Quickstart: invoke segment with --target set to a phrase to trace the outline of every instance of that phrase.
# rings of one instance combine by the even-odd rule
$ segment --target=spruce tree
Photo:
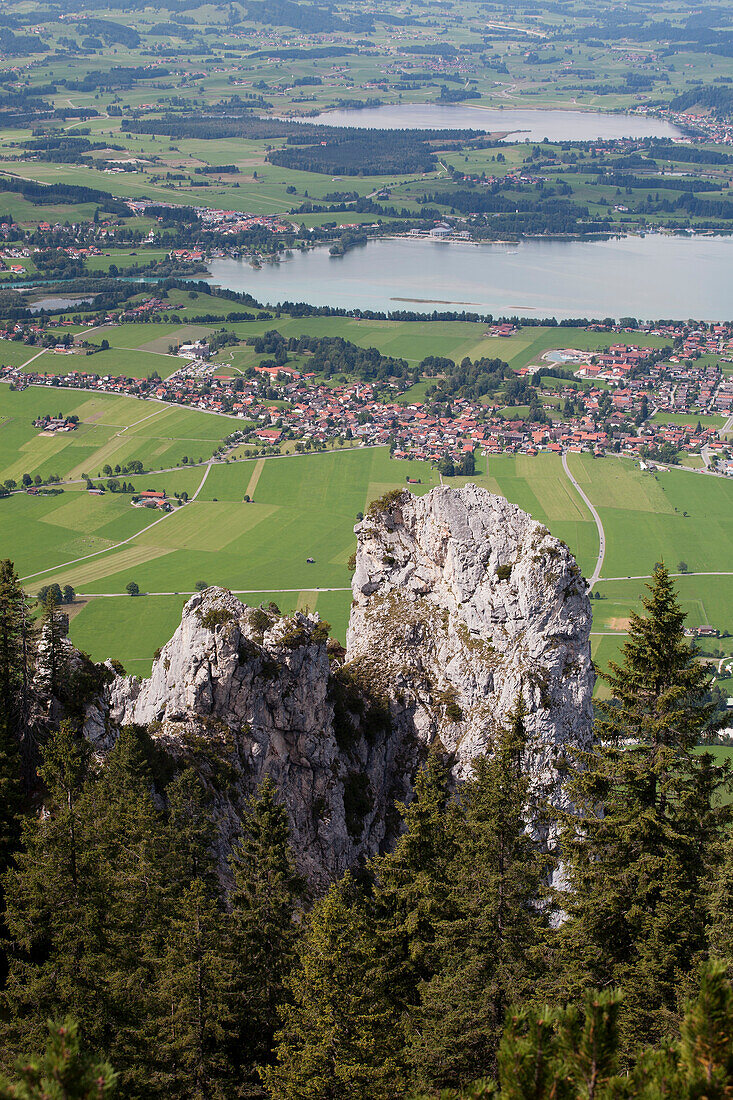
[[[24,775],[26,783],[30,782],[36,761],[28,721],[30,702],[29,687],[32,663],[33,621],[30,607],[12,562],[7,559],[0,561],[0,774],[2,783],[17,787],[19,775],[18,758],[18,746],[22,747],[25,766]],[[16,812],[12,808],[17,800],[17,791],[6,785],[0,803],[5,820],[9,808],[11,822]],[[7,826],[4,820],[0,824],[2,832]]]
[[[40,1049],[45,1038],[46,1020],[59,1013],[73,1013],[92,1047],[103,1042],[107,1023],[106,1007],[99,997],[99,981],[105,944],[104,893],[84,791],[89,752],[70,723],[63,723],[46,745],[40,775],[47,791],[43,815],[27,818],[23,825],[22,850],[5,880],[8,928],[13,944],[5,996],[9,1011],[8,1040],[18,1049]]]
[[[156,1083],[162,1095],[173,1100],[223,1100],[233,1095],[230,1067],[226,1057],[226,1047],[233,1027],[229,1009],[232,975],[227,956],[223,949],[224,933],[221,907],[204,881],[196,877],[184,890],[166,934],[168,945],[161,963],[156,993],[161,1007],[154,1057],[157,1064]]]
[[[706,701],[709,678],[684,637],[684,617],[664,565],[656,567],[641,616],[632,613],[622,664],[612,663],[608,679],[613,695],[601,707],[597,746],[579,756],[579,767],[567,790],[576,810],[563,816],[563,842],[568,888],[560,900],[568,918],[560,934],[564,955],[557,968],[566,997],[576,997],[588,986],[620,985],[624,991],[622,1014],[625,1050],[656,1040],[672,1029],[679,1017],[680,993],[706,951],[707,900],[705,887],[719,854],[722,831],[730,815],[717,796],[727,777],[708,754],[697,755],[694,748],[710,726],[713,706]]]
[[[116,1092],[117,1076],[108,1064],[90,1055],[82,1048],[78,1025],[70,1018],[62,1022],[49,1025],[49,1036],[44,1055],[21,1060],[17,1067],[16,1080],[0,1079],[0,1100],[109,1100]]]
[[[418,1003],[418,987],[435,975],[439,963],[437,941],[440,923],[446,917],[449,892],[449,868],[455,845],[455,834],[449,827],[450,769],[439,747],[434,746],[416,777],[414,797],[408,805],[398,804],[397,808],[403,819],[404,829],[391,852],[373,859],[370,866],[374,881],[374,918],[378,943],[378,963],[391,999],[400,1012]]]
[[[376,972],[376,947],[362,902],[355,895],[352,878],[347,874],[313,907],[298,949],[298,961],[287,983],[289,999],[281,1008],[281,1028],[277,1036],[277,1064],[263,1070],[263,1079],[273,1100],[392,1100],[403,1093],[397,1060],[399,1039],[396,1016]]]
[[[262,1084],[256,1070],[270,1059],[278,1020],[277,1008],[286,998],[285,981],[294,963],[297,932],[295,918],[301,906],[304,884],[295,869],[287,810],[278,799],[274,783],[267,778],[247,804],[243,819],[242,836],[230,859],[233,879],[226,936],[233,977],[231,1004],[234,1036],[230,1054],[239,1074],[239,1094],[244,1095],[262,1095]]]
[[[153,1095],[159,1061],[156,1050],[160,1008],[154,990],[167,941],[170,920],[169,849],[162,817],[154,802],[152,777],[145,753],[143,732],[133,727],[123,728],[97,779],[86,794],[98,874],[103,885],[105,951],[98,977],[100,993],[109,1003],[110,1027],[104,1049],[119,1072],[119,1088],[129,1100]]]
[[[408,1015],[409,1055],[415,1079],[426,1087],[459,1086],[492,1071],[508,1005],[525,998],[532,991],[545,924],[542,910],[536,906],[546,862],[524,826],[529,783],[522,767],[526,739],[522,708],[518,706],[507,729],[500,732],[494,751],[475,760],[473,776],[461,792],[461,813],[455,818],[456,850],[448,871],[451,887],[448,918],[442,923],[439,937],[440,969],[420,990],[420,1005]]]

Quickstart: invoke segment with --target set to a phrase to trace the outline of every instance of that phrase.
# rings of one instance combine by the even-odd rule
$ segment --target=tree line
[[[611,663],[593,744],[557,756],[565,794],[555,810],[533,796],[526,767],[531,754],[521,696],[459,790],[451,779],[451,757],[436,743],[416,775],[413,800],[397,807],[404,826],[392,850],[374,857],[315,897],[297,873],[286,810],[268,779],[247,800],[225,875],[216,861],[205,753],[193,768],[171,757],[146,728],[125,727],[102,763],[79,732],[78,715],[49,723],[33,769],[23,771],[23,737],[36,669],[28,604],[10,562],[0,565],[0,849],[3,975],[0,1057],[7,1075],[0,1097],[47,1097],[38,1083],[61,1067],[78,1083],[59,1096],[149,1098],[271,1097],[278,1100],[428,1100],[432,1098],[724,1098],[733,1090],[733,856],[729,769],[696,747],[710,732],[709,677],[684,638],[684,617],[665,566],[657,565],[641,615],[633,614],[620,663]],[[42,663],[48,669],[50,609]],[[81,1091],[96,1072],[97,1092]],[[63,653],[57,641],[57,688]]]

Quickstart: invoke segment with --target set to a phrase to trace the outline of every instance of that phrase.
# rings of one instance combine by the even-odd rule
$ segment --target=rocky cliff
[[[122,724],[143,724],[175,758],[193,761],[209,785],[220,830],[222,858],[237,833],[243,799],[266,774],[276,780],[289,811],[301,867],[313,882],[321,885],[391,838],[395,828],[394,800],[408,796],[415,769],[436,738],[454,755],[457,780],[469,774],[472,759],[487,747],[521,694],[526,707],[529,742],[527,762],[534,788],[561,802],[560,772],[567,746],[587,743],[590,736],[593,677],[589,645],[591,613],[584,580],[568,548],[514,505],[471,484],[461,489],[438,487],[421,499],[399,491],[374,504],[356,530],[358,542],[346,652],[329,640],[317,615],[281,616],[273,610],[247,608],[228,591],[212,587],[187,601],[179,628],[157,657],[149,680],[115,676],[87,711],[85,733],[101,755],[109,748]]]

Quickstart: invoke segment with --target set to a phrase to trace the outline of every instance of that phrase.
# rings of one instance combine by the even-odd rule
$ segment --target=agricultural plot
[[[72,638],[95,657],[116,656],[132,671],[147,672],[153,650],[166,641],[177,622],[183,600],[199,582],[225,585],[250,604],[275,600],[284,611],[308,606],[330,621],[338,638],[344,640],[350,602],[348,559],[355,547],[353,525],[371,500],[415,477],[421,482],[410,489],[423,494],[440,481],[429,464],[393,462],[385,448],[358,448],[310,455],[238,461],[211,467],[197,500],[163,518],[155,512],[132,509],[125,498],[69,492],[52,499],[16,495],[0,504],[6,511],[1,555],[13,557],[22,576],[44,572],[26,583],[32,592],[42,583],[69,583],[90,599],[72,622]],[[599,509],[607,534],[605,577],[647,576],[657,559],[664,556],[674,570],[682,558],[693,571],[724,570],[732,558],[733,524],[729,483],[681,471],[646,475],[628,461],[571,455],[571,470]],[[512,500],[568,543],[588,575],[599,551],[596,526],[554,455],[480,458],[475,477],[451,479],[451,484],[473,481]],[[631,607],[638,607],[643,581],[601,580],[601,599],[594,600],[593,656],[601,666],[618,653]],[[722,631],[733,623],[733,578],[688,576],[680,579],[681,597],[693,624],[709,623]],[[217,418],[177,409],[165,409],[150,421],[130,425],[129,457],[147,455],[162,440],[161,423],[175,429],[175,448],[190,450],[191,437],[202,420],[217,424]],[[157,488],[193,493],[205,471],[191,468],[170,473]],[[139,402],[113,397],[107,420],[127,420]],[[132,579],[146,595],[133,600],[123,594]],[[104,407],[105,399],[94,397],[88,415]],[[105,444],[108,459],[117,435]],[[11,396],[30,400],[27,392]]]
[[[184,455],[193,460],[208,459],[219,442],[230,433],[235,422],[225,417],[134,398],[35,386],[19,392],[0,386],[0,482],[10,478],[19,482],[24,474],[79,479],[84,472],[92,477],[101,476],[105,465],[122,466],[135,458],[147,468],[158,469],[179,465]],[[40,433],[33,423],[41,415],[79,416],[79,424],[76,430],[49,435]],[[170,491],[193,491],[202,477],[189,476],[191,472],[181,471],[182,478]]]
[[[568,460],[572,472],[598,510],[606,533],[607,548],[602,577],[646,576],[650,574],[655,561],[664,559],[673,572],[679,561],[684,561],[691,572],[728,571],[733,560],[733,482],[682,470],[642,471],[629,460],[607,458],[599,461],[584,455],[571,455]]]

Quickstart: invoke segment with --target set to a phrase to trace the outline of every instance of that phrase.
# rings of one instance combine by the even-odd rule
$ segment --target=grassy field
[[[134,459],[140,460],[146,468],[161,469],[180,464],[182,457],[208,459],[219,442],[232,431],[235,420],[202,412],[129,397],[38,387],[13,392],[6,386],[0,386],[0,482],[10,478],[19,482],[24,473],[46,477],[53,473],[63,478],[80,478],[83,472],[93,477],[101,474],[104,465],[121,466]],[[78,415],[80,423],[75,431],[43,436],[32,424],[39,416],[58,413],[66,416]],[[183,470],[165,486],[170,491],[192,491],[201,479]]]
[[[438,483],[437,473],[426,464],[391,461],[385,448],[360,448],[319,454],[233,462],[212,467],[198,499],[149,527],[159,514],[130,508],[127,499],[110,494],[98,499],[80,491],[68,491],[55,499],[15,495],[0,504],[5,510],[2,555],[13,557],[22,576],[45,571],[27,582],[31,591],[48,582],[70,583],[90,600],[72,621],[72,637],[95,657],[115,655],[135,671],[146,670],[153,650],[168,640],[184,599],[199,582],[225,585],[253,604],[272,598],[285,610],[308,605],[322,613],[343,641],[350,602],[348,559],[355,547],[353,525],[370,501],[414,476],[422,482],[412,490],[422,494]],[[638,608],[644,582],[627,578],[649,576],[656,560],[665,557],[674,572],[683,559],[693,574],[728,570],[733,546],[732,484],[682,471],[646,474],[628,460],[571,455],[571,469],[600,512],[607,536],[607,555],[594,609],[593,654],[600,666],[619,653],[631,608]],[[481,458],[473,481],[517,503],[569,544],[586,575],[592,570],[599,549],[596,526],[555,455]],[[722,631],[733,627],[733,577],[687,576],[679,580],[680,595],[693,625],[709,623]],[[150,455],[154,448],[188,448],[201,420],[218,420],[182,410],[164,409],[149,421],[127,424],[140,438],[128,440],[129,453]],[[130,399],[93,397],[88,417],[104,411],[107,430],[129,421],[141,404]],[[193,493],[204,472],[197,468],[158,476],[149,487]],[[121,439],[113,432],[94,453],[110,455]],[[124,588],[133,579],[146,594],[128,603]],[[56,390],[52,397],[79,401],[79,395]],[[7,396],[29,402],[34,390]],[[18,431],[18,415],[0,433]],[[16,445],[8,438],[5,462]],[[175,431],[175,445],[161,431]],[[731,643],[723,639],[719,644],[726,653]],[[151,479],[136,478],[140,489]]]
[[[607,535],[607,548],[602,577],[648,576],[656,560],[664,559],[672,571],[677,571],[678,562],[684,561],[691,572],[730,571],[733,558],[733,482],[680,470],[650,472],[641,470],[631,460],[607,458],[599,461],[586,455],[571,455],[568,460],[572,472],[598,510]]]

